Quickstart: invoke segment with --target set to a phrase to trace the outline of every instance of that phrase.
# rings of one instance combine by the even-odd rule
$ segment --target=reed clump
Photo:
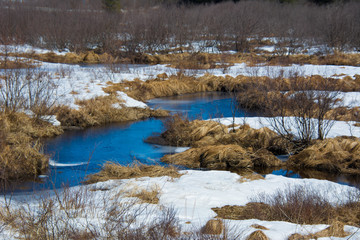
[[[84,100],[78,101],[80,108],[79,110],[73,109],[66,107],[62,107],[58,109],[57,114],[57,118],[61,123],[62,126],[75,126],[84,128],[86,127],[100,125],[108,123],[117,122],[129,121],[143,119],[151,117],[161,117],[168,116],[168,112],[163,110],[155,110],[148,108],[129,108],[121,105],[122,103],[115,94],[111,94],[113,95],[102,97],[97,97],[93,99],[88,100]],[[117,103],[120,107],[113,105]]]
[[[289,166],[302,169],[308,168],[322,171],[339,173],[356,174],[360,174],[360,142],[359,138],[353,137],[336,137],[336,138],[321,140],[323,141],[317,140],[314,144],[295,155],[290,157],[287,163]]]
[[[42,54],[34,53],[20,53],[11,54],[15,56],[28,58],[37,60],[45,62],[55,63],[78,64],[84,63],[85,64],[90,64],[107,63],[111,62],[112,63],[119,61],[110,55],[111,54],[106,53],[98,54],[93,51],[87,51],[79,53],[71,52],[70,52],[63,55],[59,55],[53,52],[46,53]]]
[[[160,161],[177,165],[182,165],[191,168],[221,169],[234,168],[249,168],[279,166],[283,163],[270,152],[264,149],[255,152],[245,149],[238,145],[216,145],[192,148],[184,152],[171,155],[165,155]]]
[[[124,196],[128,197],[135,197],[139,199],[142,203],[157,204],[159,203],[160,188],[156,185],[155,185],[153,186],[152,186],[148,189],[134,189],[133,191],[129,192]]]
[[[30,118],[26,114],[13,112],[9,113],[0,113],[0,163],[0,180],[22,180],[35,179],[40,174],[44,173],[48,166],[48,156],[42,153],[42,145],[38,139],[42,137],[49,137],[58,135],[62,133],[62,129],[44,121]]]
[[[164,129],[166,130],[157,137],[151,137],[146,141],[154,142],[166,145],[189,147],[199,147],[213,145],[218,145],[235,144],[256,151],[262,149],[266,149],[276,153],[286,153],[291,146],[290,142],[283,138],[268,128],[254,129],[246,124],[236,127],[232,125],[227,126],[214,121],[208,121],[198,120],[190,121],[186,116],[178,115],[173,115],[173,116],[164,120]]]
[[[174,178],[179,178],[181,175],[175,167],[169,166],[168,167],[156,165],[148,165],[142,164],[137,162],[127,166],[123,166],[116,163],[108,162],[103,166],[101,171],[95,174],[88,176],[86,182],[87,184],[105,181],[112,179],[125,179],[147,177],[155,177],[168,176]]]
[[[313,234],[302,235],[297,233],[291,235],[288,239],[289,240],[306,240],[322,238],[332,238],[330,237],[344,238],[350,235],[350,233],[344,231],[344,225],[343,223],[338,221],[334,221],[334,222],[330,224],[330,226],[323,230],[317,232]]]
[[[269,238],[265,235],[263,231],[259,230],[255,231],[249,235],[246,239],[247,240],[269,240]]]

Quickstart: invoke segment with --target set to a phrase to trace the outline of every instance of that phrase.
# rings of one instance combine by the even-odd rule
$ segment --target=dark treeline
[[[43,0],[20,3],[5,1],[0,1],[0,44],[25,44],[53,49],[67,49],[78,52],[94,49],[98,52],[107,52],[117,56],[133,56],[148,52],[165,50],[171,47],[187,47],[196,46],[196,50],[210,49],[215,46],[222,50],[232,50],[242,52],[249,52],[249,39],[258,40],[268,37],[277,37],[277,46],[287,46],[292,50],[317,45],[327,46],[329,50],[334,49],[339,50],[360,49],[360,3],[356,1],[322,6],[311,4],[282,4],[272,1],[241,1],[236,3],[229,1],[222,3],[206,5],[194,5],[190,6],[174,4],[165,4],[169,1],[123,1],[121,10],[115,11],[106,11],[102,0],[87,1],[65,0]]]

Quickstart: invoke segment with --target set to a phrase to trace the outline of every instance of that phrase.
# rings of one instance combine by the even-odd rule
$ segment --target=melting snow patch
[[[143,108],[147,108],[148,106],[144,103],[140,101],[134,99],[128,96],[126,93],[118,91],[119,92],[117,92],[120,97],[121,97],[123,101],[124,100],[125,103],[123,104],[127,107],[132,107]]]

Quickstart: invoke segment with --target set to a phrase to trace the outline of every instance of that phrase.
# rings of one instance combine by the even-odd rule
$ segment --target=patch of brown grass
[[[220,219],[212,219],[208,221],[205,226],[201,229],[201,233],[204,234],[215,235],[219,235],[223,233],[224,229],[224,224],[222,220]]]
[[[345,203],[334,205],[327,201],[320,193],[305,187],[294,187],[296,188],[280,191],[272,195],[259,196],[258,199],[243,206],[231,206],[227,205],[220,208],[213,208],[219,218],[236,220],[255,219],[270,221],[285,221],[300,224],[331,224],[339,220],[341,223],[356,226],[360,226],[360,215],[358,211],[360,207],[359,197],[350,197],[347,203]]]
[[[192,148],[184,152],[171,155],[166,155],[160,159],[163,162],[170,163],[178,165],[182,165],[187,167],[194,168],[220,169],[235,168],[251,168],[269,166],[279,166],[283,163],[278,159],[271,153],[265,150],[256,152],[253,152],[242,147],[238,145],[214,145],[212,146],[207,146],[196,148]]]
[[[332,139],[318,140],[311,146],[303,150],[299,153],[290,157],[287,163],[289,166],[298,168],[303,169],[307,168],[330,172],[337,172],[353,174],[360,174],[360,140],[355,137],[337,137]]]
[[[98,173],[88,176],[86,183],[93,183],[110,180],[111,179],[125,179],[145,177],[154,177],[169,176],[173,178],[177,178],[181,176],[181,175],[176,168],[171,166],[167,167],[156,165],[146,165],[138,163],[135,163],[131,165],[125,166],[115,163],[108,162],[103,166],[102,170]]]
[[[32,119],[23,113],[1,113],[0,118],[0,180],[19,180],[34,179],[38,175],[44,172],[48,166],[48,157],[42,153],[42,146],[38,140],[38,138],[55,136],[61,134],[62,132],[61,128],[53,126],[49,123],[34,119]]]
[[[241,183],[253,181],[258,180],[264,180],[265,178],[261,175],[254,172],[247,172],[249,173],[241,174],[240,173],[241,178],[238,181]]]
[[[267,230],[269,230],[269,229],[261,225],[257,224],[254,224],[249,227],[252,227],[256,229]]]
[[[260,230],[256,230],[258,231],[255,231],[249,235],[246,239],[247,240],[269,240],[269,238]]]
[[[289,240],[306,240],[322,238],[328,238],[335,237],[344,238],[350,235],[350,233],[345,232],[344,229],[344,224],[340,222],[336,221],[329,226],[329,227],[314,234],[303,235],[296,233],[291,235],[288,239]]]
[[[147,139],[147,141],[166,145],[192,147],[200,147],[212,145],[227,145],[234,144],[257,151],[259,155],[265,153],[263,149],[268,149],[278,154],[287,153],[287,151],[290,147],[290,143],[284,139],[279,137],[276,133],[265,127],[260,129],[252,129],[248,124],[242,125],[235,129],[232,129],[232,125],[226,126],[214,121],[205,121],[199,120],[189,121],[186,116],[179,115],[175,115],[164,120],[164,127],[165,131],[159,136],[154,136]]]
[[[165,131],[160,136],[167,145],[178,146],[202,146],[215,144],[220,138],[224,136],[228,129],[223,125],[213,121],[207,121],[197,120],[191,121],[185,116],[179,115],[177,114],[167,118],[163,122]]]
[[[64,55],[59,55],[53,52],[45,53],[46,54],[28,53],[20,53],[22,54],[17,53],[11,54],[14,56],[22,57],[26,58],[33,59],[45,62],[58,63],[77,64],[82,63],[91,64],[104,63],[108,63],[110,62],[115,63],[117,60],[107,53],[99,54],[94,53],[94,51],[86,51],[88,52],[76,53],[72,53],[74,52],[67,53]]]
[[[241,91],[242,90],[253,84],[252,82],[255,78],[238,75],[236,78],[229,76],[222,77],[206,74],[197,78],[190,76],[186,76],[180,73],[176,75],[169,76],[165,82],[162,78],[157,78],[145,81],[137,80],[113,84],[113,83],[103,90],[108,93],[113,93],[116,91],[122,91],[128,94],[129,96],[138,100],[145,101],[154,98],[179,95],[183,94],[203,92],[220,91],[229,92],[235,90]],[[264,79],[267,77],[259,77],[256,79]]]
[[[58,109],[57,114],[57,118],[61,123],[62,126],[71,126],[86,127],[106,124],[107,123],[129,121],[143,119],[151,117],[161,117],[168,116],[168,112],[163,110],[155,110],[148,108],[126,108],[128,107],[117,108],[112,105],[115,103],[121,104],[121,102],[116,95],[112,94],[113,95],[102,97],[97,97],[91,100],[87,100],[77,101],[80,106],[80,110],[71,109],[67,107],[62,107]]]
[[[134,189],[136,190],[126,194],[127,197],[135,197],[139,199],[143,203],[158,204],[159,200],[160,189],[159,186],[152,186],[149,190],[145,189],[139,189],[141,190]]]

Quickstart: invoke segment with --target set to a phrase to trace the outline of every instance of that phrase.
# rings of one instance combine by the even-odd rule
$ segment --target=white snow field
[[[295,179],[273,175],[267,175],[263,180],[241,181],[242,177],[235,173],[224,171],[206,171],[188,170],[180,172],[184,174],[179,178],[163,177],[152,178],[146,177],[136,179],[112,180],[85,186],[78,186],[70,189],[70,193],[75,193],[81,191],[86,192],[86,199],[85,210],[71,220],[80,229],[90,224],[97,229],[101,229],[105,221],[104,211],[114,204],[134,203],[134,198],[125,197],[124,193],[138,191],[142,189],[151,189],[156,188],[160,191],[158,204],[145,204],[137,203],[132,205],[132,209],[144,208],[136,223],[131,226],[135,227],[143,222],[152,223],[166,209],[171,208],[175,211],[182,233],[200,229],[207,221],[217,216],[211,208],[229,205],[244,205],[261,194],[274,194],[278,191],[301,186],[317,191],[331,203],[335,205],[346,202],[349,191],[355,193],[359,192],[356,188],[324,180],[308,179]],[[329,226],[324,224],[316,225],[303,225],[279,221],[262,221],[254,219],[247,220],[224,220],[225,225],[229,232],[229,239],[233,236],[239,236],[235,239],[245,239],[256,229],[250,226],[254,224],[260,224],[270,230],[262,230],[271,240],[286,240],[290,235],[295,233],[306,234],[315,233],[324,229]],[[11,206],[21,207],[25,206],[35,210],[39,204],[37,196],[49,194],[56,204],[56,195],[50,191],[31,195],[16,195],[12,197]],[[351,239],[360,239],[360,229],[352,226],[345,226],[345,231],[354,234]],[[18,236],[10,229],[6,229],[1,235],[7,239],[14,239]],[[58,206],[56,215],[64,214]],[[57,195],[61,200],[63,192],[58,191]],[[323,239],[349,239],[332,237]]]

